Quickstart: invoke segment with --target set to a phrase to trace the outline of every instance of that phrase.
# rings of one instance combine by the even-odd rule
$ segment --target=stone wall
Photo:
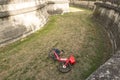
[[[67,0],[52,0],[48,1],[49,4],[48,9],[48,13],[51,14],[56,14],[59,13],[57,14],[61,13],[63,14],[64,13],[69,12],[69,1]]]
[[[65,1],[59,0],[58,1],[56,0],[25,0],[0,0],[0,46],[2,46],[15,41],[27,36],[28,35],[38,30],[45,25],[48,20],[49,15],[51,15],[48,13],[52,11],[55,15],[56,14],[58,13],[57,10],[60,10],[59,14],[66,13],[64,12],[69,12],[69,4],[68,0],[63,0]]]
[[[120,78],[120,68],[119,70],[120,66],[120,7],[114,4],[108,3],[110,2],[103,3],[97,2],[99,3],[95,3],[96,7],[94,11],[94,16],[103,26],[108,34],[109,38],[110,38],[113,49],[113,56],[104,64],[99,68],[92,74],[86,79],[89,80],[119,80]]]
[[[84,8],[94,9],[94,2],[96,1],[83,1],[73,0],[69,2],[72,4],[70,5],[73,5]]]

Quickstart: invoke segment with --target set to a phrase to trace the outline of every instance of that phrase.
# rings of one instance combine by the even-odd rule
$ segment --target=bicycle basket
[[[76,62],[76,61],[73,55],[71,55],[69,59],[69,60],[71,64],[75,64]]]

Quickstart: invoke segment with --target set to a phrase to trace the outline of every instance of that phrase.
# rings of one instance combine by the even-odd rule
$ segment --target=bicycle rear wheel
[[[58,65],[58,70],[63,73],[66,73],[70,71],[72,67],[71,66],[69,63],[65,66],[65,62],[60,62],[59,67]]]

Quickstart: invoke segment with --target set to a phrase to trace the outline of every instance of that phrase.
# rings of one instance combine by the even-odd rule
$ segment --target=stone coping
[[[46,4],[42,4],[32,7],[21,9],[10,11],[6,11],[0,12],[0,18],[8,17],[11,16],[20,14],[30,12],[35,10],[40,9],[46,6]]]
[[[47,1],[43,1],[49,4],[60,3],[69,3],[69,1],[67,0],[49,0]],[[14,2],[10,2],[7,0],[0,0],[0,5],[15,4],[19,2],[18,1]],[[35,1],[24,1],[25,2],[35,2]],[[20,2],[18,3],[22,3],[24,2]],[[38,2],[40,1],[36,1],[37,4],[37,2]]]
[[[1,10],[0,13],[0,18],[8,17],[11,16],[20,14],[30,12],[35,10],[40,9],[50,4],[61,4],[65,3],[63,4],[68,3],[70,2],[66,0],[64,1],[65,0],[58,1],[52,0],[48,0],[50,1],[44,1],[44,3],[39,3],[37,4],[36,2],[37,5],[34,5],[23,8],[19,9],[11,10]],[[7,5],[12,5],[10,6],[15,5],[18,6],[15,4],[11,4],[13,3],[8,4],[7,0],[2,0],[1,2],[0,0],[0,5],[5,7],[7,7]],[[30,1],[31,3],[35,3],[34,1]],[[26,2],[24,3],[28,3],[30,2]],[[17,3],[20,4],[22,3]],[[3,5],[1,5],[1,4],[2,4]]]
[[[116,12],[120,12],[120,7],[115,6],[110,4],[105,3],[101,3],[97,2],[94,4],[97,5],[97,6],[109,9],[115,10]]]
[[[90,77],[89,77],[85,80],[119,80],[120,78],[120,69],[119,71],[120,67],[120,51],[119,51],[113,56],[104,64],[97,70],[92,74],[91,73]]]

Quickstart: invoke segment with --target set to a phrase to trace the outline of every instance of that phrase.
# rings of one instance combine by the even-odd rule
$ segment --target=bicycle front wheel
[[[53,50],[51,50],[48,55],[48,56],[54,60],[56,60],[56,58],[53,52]]]

